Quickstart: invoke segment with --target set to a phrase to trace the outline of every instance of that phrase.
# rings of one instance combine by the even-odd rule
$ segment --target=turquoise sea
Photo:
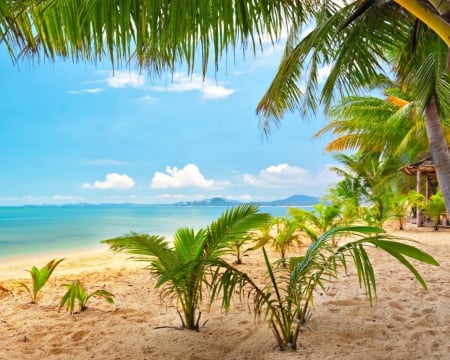
[[[221,206],[167,206],[145,205],[122,206],[114,205],[78,206],[42,206],[0,207],[0,258],[41,253],[52,251],[71,250],[93,247],[98,247],[101,240],[122,235],[131,231],[160,235],[170,238],[177,228],[186,226],[198,229],[206,226],[212,221],[218,218],[226,208]],[[260,211],[269,213],[275,216],[285,216],[288,208],[279,206],[262,207]]]

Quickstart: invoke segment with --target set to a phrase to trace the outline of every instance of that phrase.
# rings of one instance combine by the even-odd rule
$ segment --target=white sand
[[[417,246],[433,255],[442,264],[439,268],[421,264],[417,265],[428,285],[428,290],[423,290],[410,273],[385,254],[376,250],[372,251],[378,283],[378,301],[371,307],[357,283],[356,274],[352,271],[331,284],[328,295],[317,295],[313,317],[300,334],[297,352],[280,352],[275,349],[275,341],[266,322],[256,319],[244,304],[235,303],[227,316],[215,305],[209,312],[205,305],[202,316],[206,323],[199,333],[174,329],[180,325],[175,306],[161,299],[143,263],[127,260],[128,255],[114,254],[103,249],[75,254],[50,254],[46,257],[19,259],[0,263],[0,284],[13,290],[13,294],[0,297],[0,359],[236,359],[450,359],[450,230],[445,228],[436,233],[430,228],[412,229],[395,234],[421,241]],[[101,300],[91,299],[86,311],[72,316],[64,311],[57,312],[58,303],[66,290],[60,285],[79,278],[90,291],[103,288],[115,294],[115,306]],[[56,269],[38,305],[29,305],[29,295],[13,284],[18,280],[29,281],[26,270],[33,265],[40,267],[55,257],[67,258]],[[260,252],[244,259],[243,269],[257,277],[263,267]]]

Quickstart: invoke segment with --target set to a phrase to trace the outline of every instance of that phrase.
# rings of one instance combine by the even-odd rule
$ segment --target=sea
[[[222,206],[216,206],[126,205],[67,205],[65,206],[32,206],[0,207],[0,259],[51,252],[62,252],[99,247],[101,240],[107,239],[123,235],[131,231],[163,236],[170,240],[177,228],[184,227],[189,227],[196,230],[205,227],[218,218],[228,207]],[[261,206],[259,211],[269,213],[274,216],[286,216],[288,208],[283,206]]]

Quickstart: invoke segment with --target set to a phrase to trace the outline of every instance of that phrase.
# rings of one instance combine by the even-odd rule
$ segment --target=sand
[[[378,301],[371,307],[358,285],[354,270],[330,283],[328,294],[317,294],[312,318],[300,333],[297,352],[278,351],[271,331],[264,319],[256,319],[245,304],[236,302],[227,315],[216,304],[210,309],[202,307],[202,327],[200,333],[178,329],[180,322],[174,305],[162,299],[143,263],[128,260],[128,255],[112,253],[103,248],[88,252],[61,254],[66,259],[58,266],[46,287],[38,305],[31,305],[28,294],[13,284],[17,281],[29,281],[26,270],[33,265],[41,266],[59,254],[53,254],[32,258],[4,260],[0,263],[0,284],[12,290],[12,294],[0,296],[0,359],[235,359],[450,359],[450,229],[445,229],[435,232],[430,228],[409,228],[405,231],[394,231],[391,226],[389,232],[420,241],[417,246],[433,255],[440,263],[440,267],[419,264],[418,267],[429,287],[425,291],[408,271],[385,254],[375,249],[371,252],[378,282]],[[105,289],[115,294],[115,304],[111,305],[100,299],[92,298],[86,311],[72,315],[63,310],[58,312],[58,304],[65,290],[60,285],[78,279],[90,290]],[[262,271],[262,258],[258,252],[244,258],[243,269],[257,277]]]

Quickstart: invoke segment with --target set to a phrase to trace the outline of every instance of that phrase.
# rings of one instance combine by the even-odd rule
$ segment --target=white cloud
[[[156,102],[158,99],[153,97],[149,95],[146,95],[142,97],[139,99],[143,102],[150,103]]]
[[[110,173],[106,175],[106,176],[104,181],[96,181],[92,184],[86,183],[82,185],[82,188],[89,189],[93,188],[98,189],[118,189],[125,190],[134,187],[135,182],[132,178],[125,174]]]
[[[85,93],[96,94],[104,91],[104,89],[102,88],[89,88],[91,89],[74,90],[70,90],[69,93],[72,94],[78,94]]]
[[[325,81],[328,77],[330,73],[333,66],[334,65],[330,64],[323,67],[318,70],[318,82],[321,83]]]
[[[199,168],[194,164],[187,164],[184,168],[180,169],[176,167],[166,166],[166,173],[156,172],[155,173],[151,182],[151,188],[156,189],[178,188],[185,187],[189,187],[212,188],[214,185],[214,181],[205,179],[205,178],[200,172]]]
[[[78,196],[62,195],[56,194],[52,196],[52,200],[59,201],[66,201],[70,202],[77,201],[81,201],[82,199],[82,197]]]
[[[175,75],[172,83],[165,87],[157,86],[152,87],[152,90],[160,92],[175,92],[179,93],[193,91],[199,91],[205,99],[218,99],[225,98],[233,94],[237,90],[228,88],[222,83],[213,81],[207,78],[203,79],[202,75],[196,74],[190,76],[180,73]]]
[[[137,88],[145,86],[145,79],[136,72],[125,72],[117,71],[111,76],[106,79],[106,81],[110,87],[116,88],[131,87]]]
[[[292,166],[285,163],[269,167],[260,171],[258,175],[245,174],[243,178],[244,183],[252,186],[259,187],[277,188],[295,186],[313,187],[315,186],[323,188],[326,185],[334,183],[338,179],[334,172],[328,171],[328,166],[319,170],[315,173],[310,170],[299,167],[293,166]]]

